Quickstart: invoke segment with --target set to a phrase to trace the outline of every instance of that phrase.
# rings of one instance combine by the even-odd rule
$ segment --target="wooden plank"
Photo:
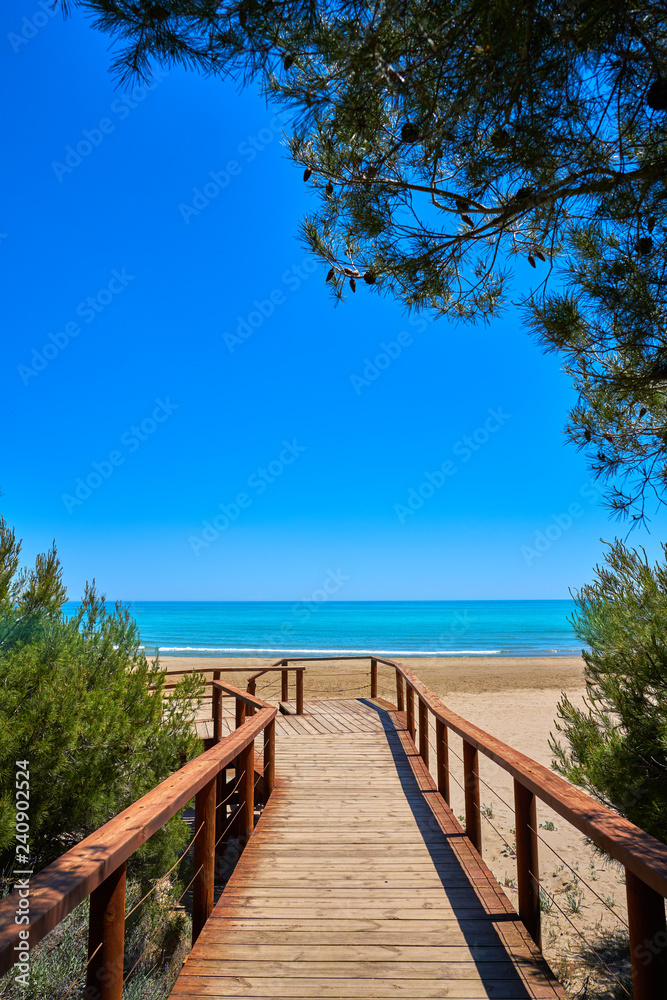
[[[209,924],[225,942],[224,946],[218,941],[215,946],[223,953],[227,944],[238,943],[249,944],[299,945],[303,952],[303,946],[308,945],[308,954],[314,956],[318,949],[328,952],[331,946],[357,946],[362,939],[364,947],[375,945],[386,947],[404,946],[406,942],[404,933],[396,921],[387,921],[396,925],[392,928],[377,930],[365,930],[361,939],[358,931],[321,929],[325,921],[316,921],[317,929],[307,929],[308,921],[303,921],[303,929],[267,930],[262,926],[254,930],[248,927],[238,928],[227,921],[222,922],[212,917]],[[435,931],[423,931],[413,939],[419,941],[422,947],[428,945],[435,947],[485,945],[502,947],[503,942],[496,928],[487,920],[478,920],[471,929],[462,927],[458,921],[452,921]],[[518,945],[522,939],[515,933],[514,939]],[[197,956],[201,953],[197,948]]]
[[[477,969],[468,962],[402,960],[388,961],[372,960],[344,961],[290,960],[274,958],[263,960],[250,954],[244,961],[227,956],[222,960],[211,959],[202,964],[201,971],[211,977],[219,975],[248,978],[263,978],[358,979],[459,980],[479,979]],[[518,980],[516,968],[508,959],[487,964],[483,972],[487,977],[492,976],[494,980]],[[534,969],[529,977],[536,980],[538,973]],[[193,974],[192,969],[187,969],[186,975]]]
[[[435,889],[444,888],[443,882],[439,877],[416,873],[410,873],[402,877],[389,878],[353,876],[342,873],[338,875],[306,876],[302,878],[297,875],[271,878],[267,876],[246,876],[242,875],[235,879],[234,884],[254,890],[274,886],[289,888],[311,887],[322,888],[343,887],[348,885],[352,888],[359,888],[370,890],[376,887],[379,880],[383,888],[399,891],[409,891],[414,888],[427,887]],[[470,874],[467,881],[462,877],[459,884],[462,888],[468,883],[485,885],[489,883],[485,876]]]
[[[181,997],[204,996],[257,998],[294,997],[304,998],[321,997],[360,999],[378,997],[377,983],[359,979],[304,979],[282,978],[264,979],[251,976],[240,978],[187,974],[180,975],[171,997]],[[387,995],[409,998],[447,998],[459,1000],[487,1000],[490,994],[482,981],[464,980],[450,982],[410,979],[387,983]],[[523,981],[517,975],[515,980],[499,981],[494,984],[493,997],[505,1000],[525,1000],[526,994]],[[548,987],[538,988],[533,997],[554,997],[554,991]]]
[[[456,857],[443,839],[442,843],[429,849],[424,845],[415,844],[414,849],[404,845],[387,844],[383,851],[383,860],[378,858],[376,845],[371,842],[360,843],[355,850],[355,856],[363,861],[365,866],[368,861],[381,865],[431,860],[436,864],[439,860],[448,861],[455,861]],[[330,865],[345,864],[349,866],[349,850],[333,842],[330,846],[322,844],[304,845],[304,850],[299,852],[300,863],[308,865],[315,864],[321,865],[325,858]],[[250,859],[274,861],[278,863],[293,863],[294,847],[276,840],[272,841],[270,851],[264,853],[259,844],[253,843],[248,853]]]
[[[221,896],[217,906],[225,905],[227,900],[235,900],[238,895],[243,899],[268,898],[272,896],[276,899],[292,897],[302,899],[305,906],[315,900],[322,905],[329,899],[338,901],[345,900],[351,908],[372,900],[366,888],[314,887],[301,886],[293,887],[266,887],[261,891],[253,892],[250,897],[245,887],[228,885]],[[450,900],[453,905],[465,900],[474,900],[480,902],[479,891],[474,889],[470,884],[463,888],[439,888],[415,887],[410,898],[423,904],[440,900]],[[382,905],[390,905],[390,901],[398,898],[405,899],[404,894],[397,894],[389,889],[380,889],[376,887],[374,901]]]
[[[327,906],[323,904],[309,907],[294,900],[281,911],[275,899],[267,901],[265,905],[217,907],[210,920],[210,927],[218,920],[216,934],[224,927],[236,931],[264,929],[269,932],[298,934],[303,931],[320,931],[324,933],[346,933],[356,936],[355,946],[364,947],[368,944],[365,938],[365,932],[404,933],[404,940],[397,942],[405,946],[442,946],[444,942],[440,935],[457,928],[472,932],[489,927],[500,929],[514,924],[521,929],[520,923],[510,920],[511,916],[499,911],[493,916],[476,898],[473,905],[460,905],[427,909],[401,907],[401,899],[394,906],[383,909],[376,907]],[[429,941],[422,940],[422,935],[433,934],[433,939]],[[397,921],[396,913],[400,913],[400,925]]]

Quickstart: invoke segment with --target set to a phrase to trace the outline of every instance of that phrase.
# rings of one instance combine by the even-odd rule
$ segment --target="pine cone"
[[[659,76],[651,85],[646,96],[646,100],[649,107],[654,110],[663,111],[667,111],[667,80]]]
[[[418,124],[409,122],[403,124],[401,131],[401,140],[405,142],[411,143],[419,140],[421,136],[421,130]]]

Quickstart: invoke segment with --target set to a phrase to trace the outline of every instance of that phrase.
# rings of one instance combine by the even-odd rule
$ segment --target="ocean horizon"
[[[252,657],[327,655],[354,655],[371,651],[386,656],[580,656],[581,647],[568,620],[575,608],[573,600],[428,601],[310,601],[125,601],[138,625],[144,649],[166,655]],[[67,602],[66,613],[72,613],[80,602]]]

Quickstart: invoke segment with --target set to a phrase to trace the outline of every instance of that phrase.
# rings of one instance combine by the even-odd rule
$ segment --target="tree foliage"
[[[302,237],[326,267],[332,292],[339,298],[362,281],[379,293],[394,295],[408,307],[469,321],[497,316],[507,298],[514,262],[523,261],[522,274],[535,268],[535,285],[521,297],[529,324],[547,348],[562,351],[581,396],[567,427],[571,438],[588,451],[593,472],[615,481],[608,499],[617,513],[643,517],[647,495],[662,496],[667,484],[665,283],[667,167],[667,7],[665,0],[567,0],[563,1],[454,0],[445,4],[419,0],[175,0],[72,0],[117,42],[113,68],[122,82],[150,78],[152,61],[250,80],[258,76],[267,95],[289,111],[290,150],[317,194],[317,207],[302,223]],[[547,279],[556,269],[563,281],[547,287]]]
[[[88,586],[77,612],[68,618],[62,613],[66,595],[55,547],[47,554],[38,556],[34,569],[19,570],[21,544],[0,517],[0,794],[0,865],[11,880],[16,841],[14,776],[17,761],[30,760],[30,851],[34,869],[41,868],[133,802],[202,749],[191,723],[201,689],[200,679],[191,675],[179,684],[171,697],[164,697],[164,672],[157,660],[147,661],[140,646],[140,637],[127,609],[118,604],[110,609],[92,586]],[[139,851],[131,865],[141,879],[163,874],[173,861],[175,851],[188,837],[187,827],[178,817],[162,829]]]
[[[555,766],[564,776],[662,841],[667,843],[667,545],[663,546],[665,561],[650,566],[644,553],[630,548],[618,541],[609,546],[604,566],[596,568],[596,580],[576,594],[577,609],[573,623],[577,635],[591,650],[584,652],[587,695],[583,709],[575,706],[565,694],[559,704],[557,730],[567,741],[565,747],[555,735],[549,743],[555,756]]]

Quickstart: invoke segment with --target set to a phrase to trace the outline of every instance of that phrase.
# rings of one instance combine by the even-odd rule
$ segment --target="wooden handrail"
[[[204,677],[204,687],[209,688],[221,673],[244,673],[243,668],[231,667],[213,667],[209,668],[198,668],[190,670],[180,668],[164,671],[164,676],[179,676],[184,677],[191,673],[213,674],[213,679]],[[274,665],[270,665],[245,678],[249,682],[268,672],[285,670],[294,671],[298,678],[307,668],[303,666],[291,666],[287,668]],[[175,690],[177,683],[168,683],[162,686],[162,691]],[[153,690],[157,687],[152,684],[149,690]]]
[[[319,657],[292,657],[285,659],[278,660],[272,667],[276,667],[281,664],[289,664],[301,662],[323,662],[347,660],[358,660],[373,659],[380,663],[393,667],[397,666],[396,662],[382,658],[375,654],[369,653],[360,655],[347,655]],[[300,669],[298,668],[290,667],[290,669]]]
[[[121,870],[131,855],[196,795],[215,781],[220,771],[230,765],[254,743],[255,738],[272,724],[277,714],[277,708],[262,702],[262,707],[254,716],[208,751],[188,763],[30,879],[30,944],[32,948],[82,901]],[[17,900],[15,893],[11,893],[0,901],[0,976],[10,970],[16,959],[14,948],[18,941],[21,927],[14,922]],[[100,996],[116,996],[113,990]]]
[[[282,661],[279,661],[279,664],[274,664],[261,668],[255,673],[250,676],[256,678],[268,672],[277,672],[286,669],[296,672],[297,671],[304,671],[308,668],[304,666],[292,666],[286,667],[282,666]]]
[[[166,676],[187,675],[191,673],[199,673],[203,674],[212,673],[237,673],[242,674],[246,672],[243,667],[221,667],[204,668],[197,667],[191,670],[180,668],[162,671]],[[276,664],[272,664],[262,668],[258,672],[263,673],[269,671],[276,671],[282,668]],[[288,668],[291,670],[306,670],[306,667],[295,666]]]
[[[667,897],[667,847],[655,838],[552,771],[461,717],[446,707],[416,676],[409,668],[398,663],[394,665],[435,716],[467,742],[495,762],[590,839],[662,895]]]
[[[210,683],[217,689],[224,691],[230,695],[233,695],[237,700],[255,708],[274,708],[270,704],[247,692],[218,680],[214,680]]]

